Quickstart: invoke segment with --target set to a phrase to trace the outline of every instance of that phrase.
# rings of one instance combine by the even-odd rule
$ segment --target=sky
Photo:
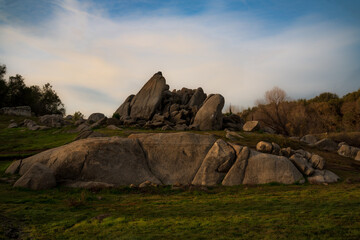
[[[110,117],[129,94],[136,94],[154,73],[161,71],[171,89],[202,87],[206,93],[220,93],[225,97],[226,107],[230,104],[245,108],[253,106],[256,100],[262,98],[265,92],[276,86],[283,88],[292,99],[313,97],[323,92],[334,92],[340,96],[360,88],[360,0],[231,0],[227,1],[213,0],[186,0],[182,1],[160,0],[113,0],[105,1],[63,0],[0,0],[0,64],[7,65],[8,75],[22,74],[27,85],[43,85],[47,82],[51,83],[65,105],[67,115],[79,110],[87,116],[94,112],[101,112]]]

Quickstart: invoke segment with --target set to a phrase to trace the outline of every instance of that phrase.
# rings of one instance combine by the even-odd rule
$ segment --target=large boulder
[[[115,114],[119,114],[120,117],[124,118],[130,116],[131,104],[131,102],[135,95],[130,95],[130,97],[129,95],[121,106],[120,104],[120,106],[115,112]]]
[[[92,113],[89,117],[87,121],[87,122],[91,124],[94,123],[95,123],[104,118],[105,118],[105,115],[102,113]]]
[[[344,144],[342,145],[341,145],[338,151],[338,154],[342,156],[351,158],[355,158],[360,150],[360,149],[356,147],[350,146]]]
[[[322,139],[316,142],[314,145],[320,149],[332,152],[337,151],[338,147],[338,144],[337,144],[332,140],[328,138],[323,138],[325,139]]]
[[[252,132],[260,129],[260,125],[258,121],[247,121],[243,126],[243,131],[250,132]]]
[[[46,126],[53,128],[58,128],[64,125],[64,120],[62,116],[62,115],[57,114],[53,114],[51,115],[44,115],[39,118],[40,123],[44,124]]]
[[[142,146],[147,157],[149,169],[164,184],[174,184],[176,183],[187,184],[191,183],[202,163],[205,157],[210,149],[216,141],[215,137],[208,135],[204,135],[182,132],[177,133],[164,133],[142,134],[133,134],[128,137],[131,139],[138,139]]]
[[[36,162],[36,163],[32,164],[32,166],[15,182],[14,187],[20,187],[29,188],[35,190],[39,190],[48,189],[52,188],[56,186],[56,180],[54,174],[52,170],[46,166],[40,163]]]
[[[143,119],[147,120],[151,119],[161,102],[163,93],[165,91],[170,87],[166,85],[166,81],[161,72],[158,72],[147,82],[131,101],[131,107],[130,114],[131,118],[136,119]]]
[[[313,184],[331,183],[335,183],[335,182],[339,181],[340,178],[334,173],[328,170],[315,170],[314,174],[312,176],[308,177],[308,181]]]
[[[222,182],[222,185],[228,186],[239,185],[243,183],[244,175],[245,177],[245,172],[247,165],[247,161],[250,153],[250,149],[248,147],[244,147],[237,145],[232,145],[236,153],[236,160],[224,178]]]
[[[255,151],[251,151],[251,154],[248,160],[248,163],[246,168],[245,175],[243,180],[243,184],[262,184],[274,182],[286,184],[292,184],[298,182],[304,182],[303,176],[298,170],[291,162],[288,158],[282,156],[278,156],[264,153],[260,153]]]
[[[105,137],[103,138],[90,138],[76,141],[60,147],[48,150],[23,160],[19,172],[21,176],[36,163],[41,163],[45,165],[53,171],[57,181],[88,181],[103,182],[118,185],[139,184],[147,180],[151,181],[155,183],[161,183],[150,171],[142,148],[137,140],[117,137]]]
[[[234,162],[235,158],[235,153],[233,148],[223,140],[219,139],[214,144],[207,154],[200,167],[192,182],[193,185],[200,185],[213,186],[221,183],[226,174],[231,167]]]
[[[215,95],[211,95],[207,98],[202,106],[197,113],[195,117],[193,125],[197,127],[200,130],[218,130],[222,129],[222,122],[223,118],[222,111],[225,101],[223,96],[219,94],[213,94]]]
[[[307,135],[306,135],[301,138],[300,141],[304,143],[309,144],[311,145],[316,143],[317,142],[317,138],[313,135],[309,135],[311,134]]]

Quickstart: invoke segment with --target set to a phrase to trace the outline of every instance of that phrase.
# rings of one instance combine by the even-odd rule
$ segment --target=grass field
[[[288,186],[272,184],[257,186],[217,187],[207,189],[182,189],[172,190],[170,186],[144,189],[135,189],[125,188],[97,191],[62,188],[43,191],[34,191],[12,188],[9,183],[0,182],[0,218],[2,222],[0,229],[0,236],[19,236],[23,239],[360,239],[360,183],[351,184],[341,183],[326,186],[312,185],[292,185]],[[0,168],[2,172],[9,163],[2,161]],[[3,180],[5,175],[1,173]]]
[[[327,161],[327,168],[333,171],[343,179],[340,183],[327,185],[287,185],[271,184],[256,186],[248,186],[201,188],[187,187],[173,190],[171,186],[152,187],[143,189],[131,189],[127,187],[104,190],[85,190],[60,187],[51,190],[37,191],[11,188],[16,177],[4,174],[5,169],[11,163],[10,159],[28,155],[73,141],[76,135],[67,129],[51,129],[43,131],[30,131],[24,128],[14,129],[6,129],[7,123],[10,119],[0,119],[0,204],[0,239],[360,239],[360,169],[354,160],[342,157],[334,153],[324,152],[304,145],[281,136],[259,133],[238,133],[244,137],[234,141],[240,144],[254,147],[259,140],[278,142],[282,147],[290,146],[295,149],[302,148],[325,157]],[[111,136],[127,136],[133,133],[154,131],[127,128],[119,131],[104,129],[95,130]],[[220,138],[225,138],[224,130],[223,131],[197,132],[203,134],[212,134]]]

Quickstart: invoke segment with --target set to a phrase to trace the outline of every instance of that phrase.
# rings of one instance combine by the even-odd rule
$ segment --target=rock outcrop
[[[20,106],[16,107],[5,107],[0,109],[0,114],[9,115],[23,116],[27,117],[31,117],[31,110],[30,106]]]
[[[252,150],[245,146],[240,146],[232,143],[228,143],[221,139],[216,140],[215,136],[182,132],[178,133],[131,134],[128,138],[114,137],[103,137],[82,139],[57,148],[48,150],[23,160],[13,162],[5,172],[14,174],[18,173],[22,176],[16,185],[37,189],[49,188],[54,185],[54,181],[47,181],[53,176],[55,183],[67,186],[88,188],[113,187],[121,185],[138,185],[149,181],[151,186],[161,184],[171,185],[176,184],[188,185],[189,184],[211,186],[219,184],[227,185],[250,184],[261,184],[275,182],[286,184],[300,183],[304,182],[304,176],[311,177],[312,182],[331,182],[337,179],[332,174],[322,170],[325,162],[321,157],[302,150],[289,150],[290,158],[267,153],[262,153]],[[42,186],[41,181],[48,185]]]
[[[166,83],[166,81],[161,72],[158,72],[148,81],[136,95],[130,95],[115,112],[119,117],[122,125],[147,128],[153,129],[176,130],[198,129],[203,130],[217,130],[222,129],[223,125],[233,130],[240,130],[242,126],[242,122],[240,117],[235,115],[223,118],[222,111],[224,104],[224,98],[218,94],[212,94],[207,97],[202,88],[194,89],[183,88],[180,90],[169,91],[169,87]]]

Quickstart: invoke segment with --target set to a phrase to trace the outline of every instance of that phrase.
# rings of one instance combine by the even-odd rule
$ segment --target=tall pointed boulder
[[[162,93],[170,88],[166,83],[166,81],[161,72],[158,72],[149,80],[135,96],[131,101],[130,107],[131,107],[130,113],[130,117],[134,119],[143,119],[147,120],[151,119],[162,100]]]

